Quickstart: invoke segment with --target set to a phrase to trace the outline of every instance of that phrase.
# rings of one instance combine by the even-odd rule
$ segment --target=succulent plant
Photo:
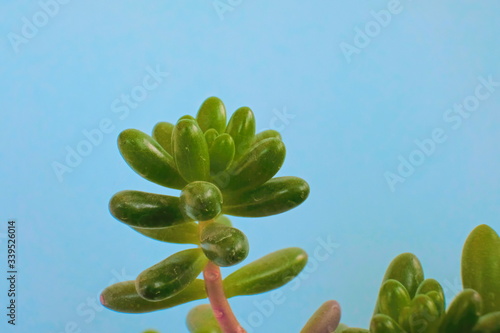
[[[235,266],[245,260],[250,248],[248,239],[242,231],[233,227],[226,215],[245,217],[263,217],[285,212],[301,204],[309,195],[309,186],[305,180],[295,177],[274,177],[285,161],[286,149],[279,133],[271,129],[255,134],[255,116],[248,106],[237,109],[226,125],[226,109],[221,100],[211,96],[201,106],[196,117],[185,115],[175,124],[160,122],[153,129],[152,136],[135,129],[127,129],[120,133],[117,143],[121,154],[130,167],[141,176],[157,184],[181,191],[179,197],[130,190],[119,192],[110,199],[109,210],[114,217],[141,234],[159,241],[184,244],[194,244],[193,248],[173,254],[140,273],[135,280],[117,283],[106,288],[101,295],[102,304],[112,310],[128,313],[142,313],[165,309],[196,300],[209,298],[210,304],[195,307],[187,316],[187,327],[192,332],[245,332],[232,313],[227,298],[243,295],[253,295],[279,288],[298,275],[307,263],[307,254],[300,248],[286,248],[267,255],[237,270],[223,279],[219,267]],[[302,332],[333,332],[340,319],[340,308],[336,302],[330,301],[322,305],[306,325]],[[203,279],[198,278],[203,272]]]
[[[464,290],[458,294],[447,309],[443,289],[435,279],[424,279],[424,274],[421,263],[416,256],[410,253],[405,253],[398,256],[392,261],[387,270],[381,286],[373,317],[372,317],[369,330],[358,328],[349,328],[345,325],[340,325],[335,332],[340,333],[359,333],[363,332],[380,333],[500,333],[500,239],[497,233],[487,225],[480,225],[471,232],[464,246],[462,257],[462,279]]]

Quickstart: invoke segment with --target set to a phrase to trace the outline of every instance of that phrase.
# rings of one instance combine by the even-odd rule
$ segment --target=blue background
[[[304,177],[311,185],[311,196],[302,206],[285,214],[261,219],[233,218],[234,224],[248,235],[252,249],[247,262],[280,248],[298,246],[307,250],[312,258],[321,240],[336,242],[334,253],[310,266],[297,285],[283,287],[282,301],[271,311],[258,309],[270,299],[270,294],[235,298],[231,302],[238,317],[248,324],[249,332],[297,332],[323,300],[336,299],[343,305],[343,321],[350,326],[367,327],[383,272],[394,256],[406,251],[419,255],[427,275],[441,281],[450,300],[460,287],[460,254],[465,237],[477,224],[486,223],[499,230],[500,140],[500,90],[498,86],[460,125],[444,118],[450,108],[473,95],[481,77],[500,82],[499,1],[400,1],[399,11],[384,28],[377,25],[371,12],[386,9],[391,1],[232,1],[231,10],[217,13],[213,1],[121,1],[112,3],[74,0],[60,5],[57,13],[44,22],[39,2],[32,1],[4,1],[0,6],[1,195],[0,266],[4,271],[6,220],[17,218],[19,245],[18,326],[11,328],[2,309],[0,330],[10,332],[138,332],[149,327],[165,332],[185,332],[184,317],[194,303],[150,314],[126,315],[91,306],[102,289],[118,279],[129,279],[166,256],[188,246],[164,244],[140,236],[112,218],[107,209],[108,200],[117,190],[132,189],[162,193],[176,193],[141,179],[121,160],[115,140],[121,130],[132,127],[149,132],[158,121],[174,121],[183,114],[195,114],[202,101],[211,94],[222,98],[230,112],[243,105],[251,106],[256,115],[259,129],[275,126],[281,131],[289,153],[280,174]],[[400,156],[406,160],[418,147],[414,141],[430,138],[434,129],[442,128],[447,138],[392,191],[385,177],[386,172],[397,173]],[[54,162],[65,164],[68,147],[75,150],[85,138],[83,132],[98,128],[102,119],[109,119],[112,128],[82,161],[58,178],[53,168]],[[141,85],[150,67],[170,74],[126,115],[112,104]],[[23,17],[32,22],[34,15],[40,27],[20,44],[12,43],[13,33],[22,38]],[[354,37],[367,26],[373,29],[366,46]],[[5,279],[0,278],[1,310],[7,303]],[[344,42],[354,47],[363,46],[346,58],[341,48]],[[272,120],[286,113],[286,121]]]

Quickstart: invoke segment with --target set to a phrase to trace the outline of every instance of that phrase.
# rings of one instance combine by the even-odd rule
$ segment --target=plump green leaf
[[[161,145],[148,135],[138,130],[132,129],[127,129],[120,133],[118,140],[119,149],[122,155],[125,160],[133,170],[143,177],[151,181],[160,185],[176,189],[180,189],[185,186],[186,182],[179,174],[172,156],[161,147]]]
[[[419,285],[423,282],[424,278],[423,270],[420,262],[417,257],[413,254],[409,253],[404,253],[399,255],[393,260],[389,266],[383,279],[383,282],[392,279],[399,281],[407,290],[412,299],[415,295]]]
[[[500,311],[498,312],[492,312],[481,317],[479,319],[477,323],[474,327],[472,331],[472,333],[500,333]]]
[[[215,175],[226,170],[231,164],[233,160],[235,152],[235,147],[234,142],[232,138],[229,134],[225,133],[216,138],[213,143],[209,150],[211,170],[211,173]]]
[[[185,119],[179,121],[176,125],[173,132],[173,147],[175,162],[180,174],[187,182],[198,181],[208,181],[210,176],[210,164],[208,148],[204,134],[195,121]]]
[[[273,215],[283,213],[296,207],[306,200],[310,191],[309,185],[303,179],[296,177],[277,177],[254,189],[242,193],[228,194],[224,197],[223,212],[230,215],[246,217],[260,217]]]
[[[185,244],[199,244],[199,228],[197,223],[193,222],[184,223],[175,225],[170,227],[160,228],[150,229],[152,228],[143,228],[133,227],[134,230],[148,237],[159,241],[172,243]]]
[[[428,295],[434,301],[437,308],[440,314],[443,313],[446,307],[445,300],[444,292],[442,286],[437,280],[433,279],[425,279],[419,286],[416,293],[417,295],[420,294]]]
[[[405,331],[399,326],[397,322],[390,317],[383,314],[378,314],[373,316],[370,324],[370,333],[405,333]]]
[[[275,130],[270,129],[261,132],[255,135],[253,142],[253,144],[255,144],[265,139],[270,138],[276,138],[280,140],[282,140],[282,137],[280,133]]]
[[[212,307],[208,304],[203,304],[197,306],[190,310],[187,316],[186,323],[190,333],[223,333],[213,313]]]
[[[286,153],[285,146],[282,141],[275,138],[270,138],[261,141],[252,147],[250,151],[243,157],[234,163],[227,171],[229,178],[226,183],[224,177],[216,178],[216,182],[223,191],[243,191],[255,188],[263,184],[273,177],[280,169],[285,159]]]
[[[396,321],[398,321],[400,316],[401,311],[410,304],[411,300],[407,290],[399,281],[393,279],[389,279],[383,283],[379,293],[378,300],[378,310],[380,314],[386,315],[390,317]]]
[[[142,272],[136,279],[136,288],[139,295],[145,299],[152,301],[160,301],[173,296],[180,292],[196,279],[206,265],[207,260],[200,249],[189,249],[174,254]]]
[[[172,147],[172,135],[174,127],[174,125],[170,123],[166,122],[159,122],[154,127],[152,135],[155,140],[171,155],[173,154]]]
[[[244,233],[235,228],[226,226],[220,223],[211,223],[204,227],[201,233],[201,247],[207,258],[219,266],[226,267],[235,265],[243,261],[248,256],[249,250],[249,245],[248,240]]]
[[[100,299],[102,305],[112,310],[124,313],[146,313],[169,308],[196,300],[203,299],[207,297],[205,290],[204,281],[197,279],[176,295],[161,301],[149,301],[143,298],[137,293],[134,280],[116,283],[106,288],[101,294]]]
[[[281,287],[297,276],[305,266],[307,262],[307,255],[305,251],[299,248],[286,248],[267,255],[235,271],[224,279],[224,289],[227,297],[231,297],[239,295],[251,295],[266,292]]]
[[[226,126],[226,111],[225,107],[223,103],[219,98],[215,97],[209,97],[204,101],[199,110],[196,118],[199,125],[201,129],[205,132],[209,129],[214,129],[221,133],[225,132]]]
[[[417,295],[412,301],[410,307],[410,312],[408,321],[411,333],[429,333],[434,332],[437,327],[440,318],[438,310],[435,305],[433,300],[426,295]]]
[[[207,142],[207,147],[210,149],[212,145],[216,139],[219,135],[219,134],[214,128],[207,130],[204,134],[206,142]]]
[[[444,294],[437,291],[431,291],[426,294],[429,298],[431,298],[435,305],[438,311],[439,316],[441,316],[445,311],[446,307]]]
[[[193,116],[189,115],[185,115],[181,117],[180,116],[179,121],[184,120],[191,120],[197,123],[196,119]]]
[[[462,279],[464,288],[468,288],[476,290],[481,296],[483,300],[483,309],[485,313],[500,311],[500,238],[496,232],[490,227],[486,225],[480,225],[473,230],[467,239],[464,246],[462,254]]]
[[[162,228],[190,221],[188,217],[183,214],[179,206],[180,201],[178,197],[128,190],[116,193],[111,199],[109,205],[109,209],[112,215],[119,220],[133,227],[150,228]]]
[[[250,146],[254,138],[255,134],[255,130],[256,126],[255,119],[253,112],[250,108],[246,107],[241,107],[234,112],[230,120],[226,129],[226,133],[232,136],[235,144],[235,160],[244,155]]]
[[[479,293],[471,289],[466,289],[459,294],[458,294],[452,302],[443,318],[439,331],[441,333],[469,333],[478,321],[482,310],[482,300]]]
[[[201,181],[197,181],[189,184],[182,190],[180,198],[180,205],[185,214],[194,220],[201,221],[208,221],[218,216],[221,212],[223,199],[222,194],[218,188],[218,187],[211,183]]]
[[[331,300],[322,304],[318,309],[312,316],[301,331],[301,333],[330,333],[334,332],[337,328],[339,324],[341,315],[341,310],[340,305],[335,301]]]

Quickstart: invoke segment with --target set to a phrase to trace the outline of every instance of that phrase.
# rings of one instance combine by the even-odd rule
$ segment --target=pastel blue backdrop
[[[460,288],[460,257],[463,242],[473,227],[484,222],[499,230],[500,202],[500,90],[499,1],[293,1],[233,0],[118,2],[53,0],[31,1],[5,1],[0,5],[1,197],[0,272],[6,271],[6,220],[14,218],[18,221],[19,254],[18,315],[16,328],[6,323],[6,280],[0,275],[0,332],[137,332],[152,327],[164,332],[186,332],[184,316],[196,302],[165,311],[141,315],[126,315],[104,309],[95,302],[99,292],[111,282],[135,277],[143,269],[188,246],[164,244],[142,237],[111,217],[107,209],[108,200],[117,190],[134,189],[161,193],[175,193],[140,178],[123,161],[116,147],[117,134],[128,127],[149,132],[158,121],[174,121],[183,114],[194,114],[204,98],[214,95],[223,99],[230,113],[242,105],[250,106],[256,114],[259,129],[276,128],[281,131],[289,153],[280,174],[304,177],[311,185],[311,196],[302,206],[288,213],[263,219],[234,218],[234,224],[248,235],[252,248],[247,262],[283,247],[298,246],[307,250],[313,260],[301,279],[282,289],[282,296],[270,306],[270,294],[231,299],[236,315],[246,324],[249,332],[297,332],[321,303],[334,298],[343,305],[343,322],[351,326],[367,327],[384,270],[395,255],[408,251],[420,256],[427,276],[441,280],[450,299]],[[328,255],[319,245],[330,242]],[[90,144],[85,133],[94,137]]]

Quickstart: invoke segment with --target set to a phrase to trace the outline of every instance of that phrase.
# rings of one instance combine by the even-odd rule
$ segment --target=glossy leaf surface
[[[383,279],[385,281],[392,279],[399,281],[406,289],[410,295],[410,299],[414,297],[419,286],[424,280],[424,275],[422,267],[420,262],[417,257],[413,254],[409,253],[404,253],[399,255],[393,260],[389,266]]]
[[[309,185],[303,179],[296,177],[278,177],[272,179],[264,184],[253,190],[235,194],[227,194],[224,198],[223,212],[229,215],[248,217],[258,217],[269,216],[282,213],[295,208],[306,200],[310,191]]]
[[[253,142],[253,144],[255,144],[265,139],[272,138],[276,138],[280,140],[282,140],[282,137],[280,133],[275,130],[269,129],[270,130],[265,130],[255,135]]]
[[[173,254],[164,260],[142,272],[136,279],[136,288],[139,295],[145,299],[152,301],[159,301],[173,296],[181,291],[197,278],[203,269],[207,262],[205,257],[200,249],[189,249]]]
[[[114,195],[110,201],[109,205],[109,209],[112,215],[119,220],[133,227],[150,228],[159,228],[166,227],[181,223],[188,222],[189,218],[183,214],[179,206],[180,201],[178,197],[169,196],[137,191],[128,190],[122,191]]]
[[[249,250],[249,245],[248,240],[244,233],[235,228],[226,226],[220,223],[210,223],[201,231],[201,247],[206,257],[217,265],[223,267],[233,266],[243,261],[248,256]]]
[[[192,301],[207,298],[203,280],[196,280],[179,293],[171,297],[161,301],[156,302],[146,300],[137,293],[134,280],[130,281],[120,282],[107,287],[102,293],[100,299],[102,304],[106,307],[112,310],[125,313],[146,313],[169,308]]]
[[[179,121],[176,125],[173,132],[173,147],[175,162],[180,174],[187,182],[200,181],[208,181],[210,174],[210,164],[208,148],[204,134],[195,121],[185,119]]]
[[[407,290],[398,280],[389,279],[383,283],[379,293],[378,300],[378,309],[380,314],[386,315],[390,317],[396,321],[399,319],[400,313],[405,307],[409,306],[411,300]]]
[[[154,127],[152,135],[155,140],[171,155],[173,154],[172,147],[172,135],[174,127],[174,125],[170,123],[166,122],[159,122]]]
[[[255,134],[255,130],[256,126],[255,119],[253,112],[250,108],[246,107],[241,107],[234,112],[230,120],[226,129],[226,133],[232,136],[235,144],[235,160],[246,153],[252,142],[254,138]]]
[[[443,318],[440,328],[440,333],[469,333],[478,321],[482,310],[482,300],[480,294],[471,289],[466,289],[456,296],[454,300],[450,304],[449,308]]]
[[[120,133],[118,140],[119,149],[124,159],[133,170],[143,177],[157,184],[176,189],[180,189],[185,186],[186,182],[179,174],[172,156],[157,142],[152,138],[146,134],[138,130],[132,129],[128,129]]]
[[[181,191],[180,202],[181,208],[186,215],[194,220],[201,221],[208,221],[218,216],[221,212],[223,199],[222,194],[218,188],[212,183],[200,181],[196,181],[189,184]]]
[[[283,286],[299,274],[305,266],[307,262],[307,255],[305,251],[299,248],[286,248],[267,255],[235,271],[224,279],[224,289],[227,297],[231,297],[239,295],[251,295],[266,292]]]
[[[216,138],[213,143],[209,150],[210,160],[210,165],[212,174],[216,174],[224,171],[228,169],[232,162],[235,154],[235,147],[234,142],[232,138],[229,134],[225,133]]]
[[[219,98],[215,97],[208,97],[203,103],[198,111],[196,119],[199,125],[203,132],[205,132],[210,129],[215,129],[219,133],[224,133],[226,126],[226,109],[223,103]]]
[[[481,296],[483,300],[483,309],[486,313],[500,311],[500,239],[497,233],[490,227],[486,225],[480,225],[473,230],[467,239],[464,246],[462,254],[462,279],[464,288],[468,288],[476,290]]]
[[[286,153],[285,146],[282,141],[275,138],[270,138],[264,140],[253,146],[249,152],[243,157],[235,162],[227,171],[230,177],[228,183],[218,183],[219,187],[224,191],[243,191],[255,188],[263,184],[273,177],[280,169],[285,159]]]

